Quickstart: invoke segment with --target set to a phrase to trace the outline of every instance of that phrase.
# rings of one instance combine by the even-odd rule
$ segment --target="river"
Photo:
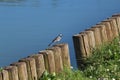
[[[72,66],[76,68],[75,54],[73,44],[72,37],[73,35],[82,31],[87,28],[89,28],[103,20],[109,17],[113,14],[118,13],[120,12],[120,0],[0,0],[0,65],[1,67],[9,65],[10,63],[18,61],[21,58],[23,58],[34,53],[37,53],[38,51],[46,49],[48,45],[52,40],[55,37],[60,33],[62,33],[63,37],[60,43],[64,42],[69,44],[71,62]]]

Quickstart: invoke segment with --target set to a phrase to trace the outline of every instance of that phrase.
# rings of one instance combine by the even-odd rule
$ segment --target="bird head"
[[[64,35],[60,33],[59,36],[62,37]]]

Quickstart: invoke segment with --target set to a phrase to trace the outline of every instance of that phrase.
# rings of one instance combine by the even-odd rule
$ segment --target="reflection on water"
[[[0,0],[0,6],[23,6],[21,7],[29,6],[36,7],[40,6],[40,0],[28,0],[30,1],[26,0]]]
[[[57,7],[58,0],[52,0],[52,5],[53,7]]]
[[[31,5],[35,7],[39,7],[40,5],[40,0],[34,0]]]
[[[20,6],[21,4],[22,3],[26,1],[27,0],[0,0],[0,6]]]
[[[11,3],[15,3],[25,1],[23,0],[0,0],[0,2],[4,2]]]
[[[24,7],[27,6],[36,7],[40,7],[42,3],[42,6],[51,6],[55,8],[56,6],[57,8],[59,0],[50,0],[46,1],[42,0],[0,0],[0,6],[20,6]],[[44,4],[45,5],[43,5],[43,4]]]

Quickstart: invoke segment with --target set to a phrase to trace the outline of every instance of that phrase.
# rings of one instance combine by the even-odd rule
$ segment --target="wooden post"
[[[54,54],[55,64],[55,71],[56,73],[60,73],[63,69],[62,57],[61,52],[61,48],[59,47],[50,47],[52,48],[48,48],[48,50],[52,50]]]
[[[24,62],[17,62],[10,65],[12,66],[16,66],[18,69],[18,74],[19,80],[28,80],[28,76],[27,72],[26,63]]]
[[[98,27],[100,30],[101,38],[102,44],[106,43],[108,41],[107,36],[106,29],[105,25],[99,24],[97,24],[96,27]]]
[[[4,69],[8,71],[9,76],[9,80],[19,80],[18,77],[18,70],[16,66],[8,66],[4,68]]]
[[[77,57],[81,57],[84,58],[88,57],[90,53],[90,49],[89,45],[88,36],[86,32],[81,32],[81,33],[73,36],[74,45],[76,49],[76,51],[80,51],[78,53],[79,56]],[[80,46],[77,46],[78,45]]]
[[[85,51],[83,38],[82,38],[81,34],[77,34],[73,36],[74,49],[75,49],[76,56],[78,67],[79,65],[79,63],[85,58],[86,58],[87,55]]]
[[[88,35],[84,32],[82,32],[82,33],[74,35],[73,38],[74,47],[76,55],[76,57],[77,65],[79,69],[84,67],[83,66],[83,65],[87,57],[89,57],[90,53],[89,52],[89,56],[87,51],[91,52],[90,51],[90,49],[88,39]]]
[[[115,19],[118,32],[118,35],[120,31],[119,27],[119,23],[120,17],[115,16],[111,17],[111,18]]]
[[[94,33],[95,41],[96,47],[97,47],[102,44],[101,36],[100,31],[100,29],[94,26],[94,27],[91,28],[91,29]]]
[[[112,41],[113,32],[112,34],[110,23],[106,20],[103,21],[99,24],[101,24],[105,25],[106,29],[106,30],[108,41]]]
[[[28,79],[29,80],[37,80],[36,65],[35,60],[34,58],[24,58],[18,61],[21,62],[25,62],[27,67]]]
[[[113,39],[119,35],[118,32],[118,30],[115,18],[109,18],[108,21],[109,21],[111,26],[111,30],[113,34]]]
[[[88,57],[92,54],[91,53],[89,43],[88,34],[87,36],[86,32],[81,32],[80,35],[81,33],[84,43],[85,51],[87,55],[85,56]]]
[[[0,74],[0,80],[3,80],[3,75],[1,71]]]
[[[115,17],[117,22],[118,31],[120,34],[120,14],[115,14],[111,16],[114,17]]]
[[[42,54],[34,54],[31,56],[30,57],[34,58],[36,63],[36,66],[37,76],[39,80],[40,78],[43,74],[43,73],[45,70],[44,59]]]
[[[48,73],[52,73],[55,72],[55,66],[54,55],[52,51],[50,50],[42,50],[44,51],[40,51],[39,54],[42,54],[44,58],[45,65],[45,69],[48,71],[50,72]]]
[[[8,71],[6,70],[2,70],[0,73],[0,80],[10,80],[9,77]]]
[[[53,45],[56,47],[60,47],[61,49],[62,60],[63,62],[62,61],[63,65],[64,66],[70,68],[71,68],[70,59],[69,51],[68,44],[64,43],[62,44]]]
[[[95,49],[95,41],[94,32],[92,30],[88,29],[86,29],[85,33],[86,33],[88,37],[88,41],[90,50],[90,54],[92,51],[94,47]]]

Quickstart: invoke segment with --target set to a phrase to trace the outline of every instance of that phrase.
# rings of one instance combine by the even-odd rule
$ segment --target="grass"
[[[94,49],[93,51],[93,55],[85,61],[85,65],[83,70],[83,68],[80,70],[72,70],[65,68],[63,72],[58,74],[52,73],[54,74],[50,74],[47,72],[45,72],[43,76],[40,80],[120,80],[120,42],[119,38],[115,38],[113,41],[108,44],[105,44],[103,45],[99,48]]]
[[[82,71],[78,70],[73,70],[66,68],[63,70],[64,71],[58,74],[52,73],[54,74],[49,74],[46,70],[44,73],[41,79],[39,80],[93,80],[91,79],[90,79],[84,76]]]
[[[98,48],[93,51],[93,53],[92,57],[88,58],[86,62],[87,65],[85,70],[83,71],[85,76],[88,77],[92,76],[92,77],[97,79],[100,78],[108,78],[108,80],[120,80],[120,66],[119,68],[120,64],[120,45],[119,38],[115,38],[111,43],[101,46],[101,48]]]
[[[3,69],[2,66],[1,68],[0,66],[0,73]]]

